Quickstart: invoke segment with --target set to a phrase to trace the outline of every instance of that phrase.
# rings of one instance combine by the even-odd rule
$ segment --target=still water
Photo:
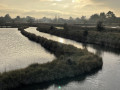
[[[52,54],[51,54],[48,52],[40,45],[34,42],[32,42],[22,35],[21,34],[17,29],[18,28],[0,28],[0,72],[3,72],[16,69],[24,68],[31,64],[36,63],[45,63],[49,61],[50,62],[56,57]]]
[[[76,42],[72,40],[62,38],[52,35],[36,31],[36,29],[35,27],[31,27],[25,30],[32,33],[36,33],[34,34],[39,35],[49,39],[57,41],[62,43],[69,44],[73,45],[79,48],[85,48],[89,51],[98,55],[102,57],[103,61],[103,66],[102,70],[99,71],[93,74],[87,75],[88,76],[76,77],[71,79],[65,80],[60,80],[56,82],[48,84],[42,84],[44,85],[38,84],[39,85],[28,86],[20,89],[23,90],[120,90],[120,50],[114,50],[106,48],[100,47],[101,46],[86,45],[86,46],[80,43]]]
[[[65,28],[63,27],[55,27],[56,29],[63,30]]]

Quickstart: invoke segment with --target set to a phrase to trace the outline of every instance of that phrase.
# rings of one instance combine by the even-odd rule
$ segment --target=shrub
[[[99,21],[97,24],[97,30],[99,31],[103,31],[104,29],[103,22]]]

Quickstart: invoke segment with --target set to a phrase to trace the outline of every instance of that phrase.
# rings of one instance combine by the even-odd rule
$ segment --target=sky
[[[30,16],[38,18],[46,17],[55,18],[53,17],[58,16],[64,18],[69,18],[71,16],[75,18],[76,17],[80,17],[84,15],[85,16],[89,17],[93,14],[103,12],[107,13],[109,11],[113,11],[116,15],[116,16],[120,17],[120,0],[0,0],[0,16],[4,16],[6,14],[10,14],[11,17],[22,16],[20,17]]]

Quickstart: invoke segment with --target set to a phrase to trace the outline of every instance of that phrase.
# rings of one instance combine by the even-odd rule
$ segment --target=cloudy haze
[[[110,10],[114,12],[117,16],[120,16],[120,4],[119,6],[120,0],[0,0],[0,12],[1,16],[3,16],[8,13],[13,17],[17,16],[18,15],[23,16],[21,17],[28,16],[32,16],[38,18],[40,18],[44,16],[49,17],[54,17],[56,15],[61,16],[59,17],[67,18],[71,16],[74,17],[82,17],[80,16],[84,15],[88,17],[92,14],[94,13],[107,12]]]

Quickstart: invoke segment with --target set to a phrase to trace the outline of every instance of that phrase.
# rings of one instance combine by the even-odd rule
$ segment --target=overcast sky
[[[28,16],[32,16],[38,18],[40,18],[44,16],[49,17],[55,17],[55,15],[57,15],[64,18],[67,18],[71,16],[74,17],[82,17],[80,16],[84,15],[88,17],[94,13],[107,12],[110,10],[114,12],[117,15],[115,16],[120,16],[120,0],[0,0],[0,15],[3,16],[8,13],[13,17],[17,16],[18,15],[23,16],[21,17]]]

